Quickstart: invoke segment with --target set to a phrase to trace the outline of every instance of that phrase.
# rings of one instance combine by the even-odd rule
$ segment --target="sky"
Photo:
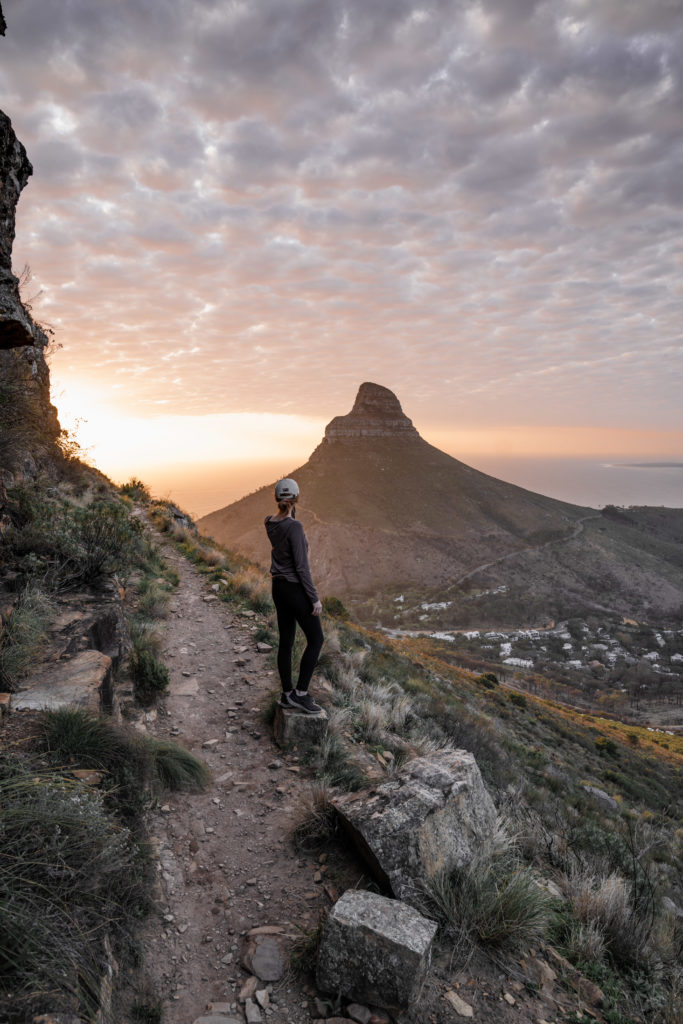
[[[393,389],[424,438],[455,455],[683,457],[683,4],[676,0],[191,0],[2,0],[8,33],[0,42],[0,106],[9,114],[35,168],[18,208],[15,268],[32,267],[27,293],[37,318],[53,326],[58,349],[51,359],[55,401],[65,426],[80,418],[80,436],[100,468],[121,479],[171,467],[237,467],[256,487],[261,469],[286,471],[305,460],[333,416],[349,412],[360,382],[373,381]]]

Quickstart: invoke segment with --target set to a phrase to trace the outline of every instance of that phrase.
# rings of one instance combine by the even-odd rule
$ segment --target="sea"
[[[597,509],[609,504],[620,506],[647,505],[683,509],[683,459],[644,460],[642,456],[631,459],[622,457],[612,460],[488,456],[464,457],[460,455],[461,460],[481,471],[530,490],[564,501]],[[266,463],[256,466],[237,466],[221,464],[160,467],[144,476],[155,496],[170,498],[196,518],[222,508],[286,472],[280,465]]]

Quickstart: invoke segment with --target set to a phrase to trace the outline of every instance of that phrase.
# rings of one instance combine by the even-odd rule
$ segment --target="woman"
[[[298,484],[290,478],[283,478],[277,483],[274,491],[279,513],[265,518],[265,526],[272,548],[271,570],[273,600],[276,608],[279,636],[277,664],[282,687],[280,705],[312,714],[320,713],[322,709],[310,696],[308,689],[312,675],[318,660],[324,639],[320,622],[322,606],[312,579],[308,558],[308,544],[302,524],[295,519],[295,506],[299,496]],[[296,688],[292,685],[292,657],[297,623],[305,634],[307,645],[301,660]]]

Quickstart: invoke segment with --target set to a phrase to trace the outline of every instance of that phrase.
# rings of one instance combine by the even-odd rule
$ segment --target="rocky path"
[[[171,673],[170,692],[159,710],[148,715],[147,728],[155,737],[176,739],[206,761],[214,778],[203,794],[174,794],[151,818],[151,831],[161,861],[156,913],[151,916],[143,941],[154,987],[166,1004],[164,1024],[191,1024],[205,1012],[208,1003],[221,1004],[227,1016],[244,1019],[239,993],[250,974],[241,966],[250,930],[263,927],[275,933],[285,953],[305,931],[315,928],[322,905],[329,905],[315,858],[300,858],[288,838],[299,799],[307,784],[295,759],[280,756],[261,717],[263,707],[277,682],[266,655],[256,652],[254,614],[237,615],[212,595],[194,568],[170,547],[164,553],[181,578],[171,606],[162,656]],[[252,1018],[294,1024],[312,1019],[307,994],[287,966],[284,975],[260,1001],[268,1006],[248,1005]]]

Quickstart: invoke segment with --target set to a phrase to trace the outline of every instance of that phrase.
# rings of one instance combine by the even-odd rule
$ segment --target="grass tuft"
[[[494,853],[484,852],[478,856],[467,866],[450,874],[441,874],[435,878],[429,889],[429,897],[439,919],[453,938],[456,952],[469,953],[476,944],[509,951],[540,941],[545,934],[550,917],[552,901],[547,892],[540,888],[532,871],[522,864],[511,846]]]
[[[208,767],[185,748],[173,741],[148,739],[146,744],[152,759],[154,777],[162,787],[172,790],[200,790],[205,788],[211,777]]]
[[[301,793],[296,820],[292,830],[292,839],[298,849],[313,851],[320,850],[336,835],[337,819],[335,810],[330,801],[329,787],[324,780],[313,781],[307,792]]]
[[[29,585],[23,592],[17,605],[6,618],[0,630],[0,684],[9,689],[14,689],[17,683],[39,659],[53,607],[52,599],[37,585]]]
[[[170,676],[167,668],[149,648],[136,645],[133,649],[130,660],[130,665],[134,686],[135,699],[143,707],[151,706],[165,693],[170,684]]]

